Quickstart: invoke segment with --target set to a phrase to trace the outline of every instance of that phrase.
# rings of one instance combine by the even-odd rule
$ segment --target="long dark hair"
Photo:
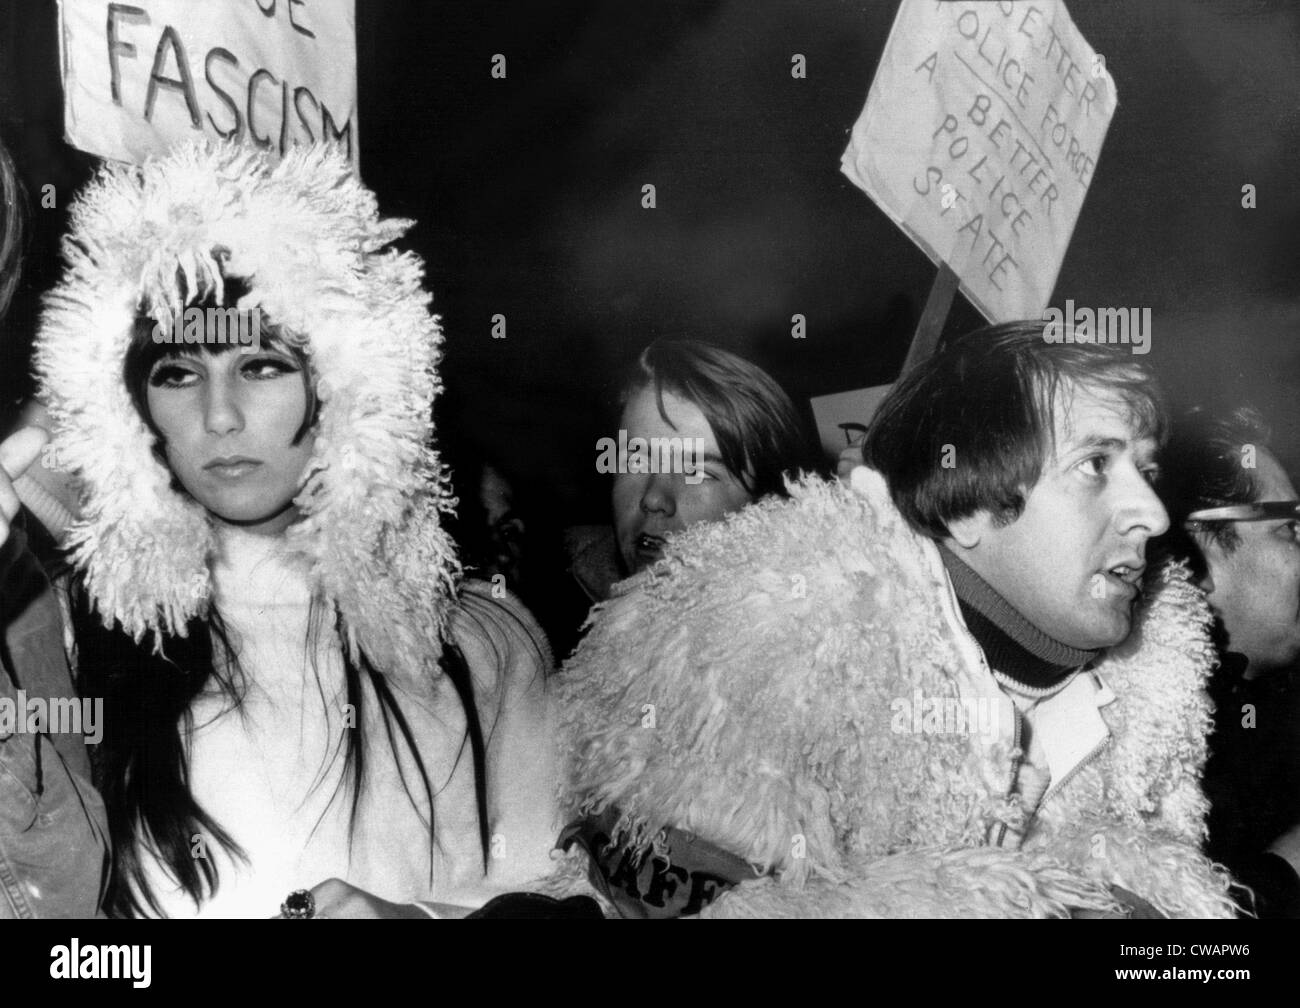
[[[723,464],[755,500],[769,495],[788,496],[784,481],[805,472],[817,472],[822,467],[794,404],[778,383],[761,368],[726,350],[702,341],[659,339],[644,349],[618,394],[619,409],[644,388],[653,388],[661,417],[670,424],[663,402],[665,391],[694,403],[702,412],[716,438]]]
[[[216,608],[190,621],[182,634],[147,636],[138,644],[117,624],[105,629],[80,578],[72,580],[71,604],[81,695],[104,698],[105,734],[93,754],[96,780],[107,805],[115,858],[104,909],[115,916],[162,915],[161,904],[151,886],[141,849],[148,849],[197,905],[216,892],[220,879],[213,859],[195,854],[215,845],[236,861],[248,859],[234,838],[202,808],[191,791],[185,740],[194,728],[191,706],[196,696],[215,685],[229,705],[223,716],[240,709],[248,685],[238,659],[238,647]],[[351,793],[350,829],[355,833],[369,749],[364,733],[366,684],[375,692],[388,752],[396,759],[401,744],[413,758],[428,817],[397,760],[404,791],[429,828],[431,877],[435,860],[434,789],[407,719],[385,675],[363,652],[355,663],[343,647],[346,698],[356,716],[352,730],[345,729],[344,772],[337,785]],[[486,874],[489,849],[485,742],[470,671],[463,655],[449,638],[443,644],[439,665],[455,689],[466,716],[466,736],[449,779],[467,747],[473,762],[480,845]],[[151,365],[174,349],[151,338],[154,321],[141,314],[124,365],[124,379],[140,414],[161,445],[161,437],[147,408],[146,385]],[[302,363],[309,403],[295,443],[316,423],[318,408],[308,357],[301,345],[273,327],[263,331],[262,342],[278,341]],[[341,640],[340,615],[314,602],[308,621],[308,656],[320,619],[330,617]],[[230,353],[234,345],[204,344],[194,347],[202,353]],[[227,298],[240,296],[241,284],[233,277],[226,281]],[[203,291],[193,304],[212,303],[212,291]]]
[[[234,861],[248,859],[233,837],[201,807],[191,792],[184,742],[194,727],[190,705],[210,684],[218,687],[234,712],[241,703],[247,687],[232,644],[218,610],[189,622],[184,635],[164,636],[161,653],[155,653],[151,635],[138,644],[117,625],[105,629],[79,579],[73,580],[72,609],[82,696],[104,698],[104,738],[92,753],[96,780],[107,809],[115,857],[104,908],[112,916],[162,915],[162,908],[151,886],[140,847],[147,847],[197,905],[217,891],[219,878],[213,858],[195,855],[200,846],[222,848]],[[384,675],[363,656],[359,665],[352,662],[344,648],[345,694],[356,715],[355,730],[346,730],[345,775],[351,795],[351,827],[355,829],[362,794],[368,748],[364,737],[365,683],[369,683],[377,698],[389,751],[396,756],[399,737],[415,761],[428,810],[431,861],[434,848],[434,791],[408,722]],[[448,639],[439,660],[465,711],[485,872],[489,849],[485,744],[470,673],[462,652]],[[421,808],[403,777],[403,785],[415,808]]]

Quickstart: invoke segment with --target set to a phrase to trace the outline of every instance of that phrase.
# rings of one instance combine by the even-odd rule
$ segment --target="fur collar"
[[[914,695],[958,698],[982,671],[978,651],[963,631],[934,544],[914,534],[893,507],[880,477],[860,469],[851,488],[813,478],[792,486],[792,499],[763,501],[720,522],[697,525],[675,540],[645,581],[597,608],[590,631],[561,676],[570,766],[566,797],[571,817],[616,807],[621,831],[640,849],[649,848],[666,825],[691,830],[797,888],[810,876],[850,882],[861,865],[904,851],[980,849],[993,822],[1012,820],[1010,739],[977,745],[965,733],[903,734],[890,729],[893,702]],[[1062,804],[1074,792],[1076,824],[1169,841],[1181,883],[1194,882],[1191,892],[1162,903],[1167,912],[1227,913],[1222,885],[1197,850],[1204,810],[1198,786],[1209,706],[1202,687],[1214,660],[1207,633],[1208,611],[1182,569],[1174,566],[1152,586],[1137,615],[1138,632],[1097,668],[1121,696],[1106,709],[1113,740],[1103,762],[1061,790]],[[1078,886],[1124,884],[1132,870],[1111,872],[1072,835],[1062,817],[1038,816],[1025,841],[1060,869],[1067,852]],[[1132,846],[1131,870],[1143,864],[1143,845]]]

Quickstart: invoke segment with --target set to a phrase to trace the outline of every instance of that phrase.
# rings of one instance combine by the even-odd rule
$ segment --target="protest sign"
[[[280,157],[294,145],[330,141],[345,145],[355,165],[359,161],[354,0],[133,0],[130,4],[100,0],[60,0],[60,53],[67,140],[76,147],[107,158],[138,162],[185,139],[202,135],[268,149]]]
[[[817,429],[819,443],[826,458],[834,459],[847,448],[860,444],[861,434],[870,424],[879,405],[892,388],[892,385],[881,385],[810,398],[810,402]]]
[[[1050,297],[1116,106],[1116,89],[1105,63],[1076,29],[1062,0],[1004,0],[970,3],[903,0],[841,166],[846,175],[867,193],[937,264],[947,263],[958,276],[961,290],[990,322],[1041,317]]]

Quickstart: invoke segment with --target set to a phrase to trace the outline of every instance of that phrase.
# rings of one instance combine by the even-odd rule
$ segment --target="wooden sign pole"
[[[959,278],[946,263],[941,263],[926,302],[897,381],[901,379],[934,352],[941,336],[944,325],[959,284]],[[865,433],[876,409],[889,392],[891,384],[859,390],[857,394],[864,396],[865,402],[856,404],[855,410],[862,409],[852,420],[834,424],[844,432],[848,446],[838,451],[837,473],[845,477],[853,466],[862,464],[861,435]],[[829,455],[836,455],[836,450],[823,438],[823,444]],[[835,408],[841,417],[845,415],[842,406]],[[855,432],[859,435],[857,443],[852,439]],[[813,409],[816,416],[818,408],[814,400]]]
[[[900,373],[900,378],[904,376],[933,352],[938,343],[959,282],[958,277],[946,262],[942,262],[932,286]]]

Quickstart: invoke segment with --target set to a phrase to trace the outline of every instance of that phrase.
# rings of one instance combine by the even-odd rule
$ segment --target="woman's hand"
[[[320,883],[311,890],[315,903],[314,919],[336,919],[340,918],[363,919],[426,918],[431,916],[413,904],[392,903],[336,878]]]
[[[7,542],[12,522],[20,507],[20,502],[13,484],[31,465],[39,456],[49,437],[46,431],[38,427],[29,426],[18,429],[0,444],[0,546]]]

